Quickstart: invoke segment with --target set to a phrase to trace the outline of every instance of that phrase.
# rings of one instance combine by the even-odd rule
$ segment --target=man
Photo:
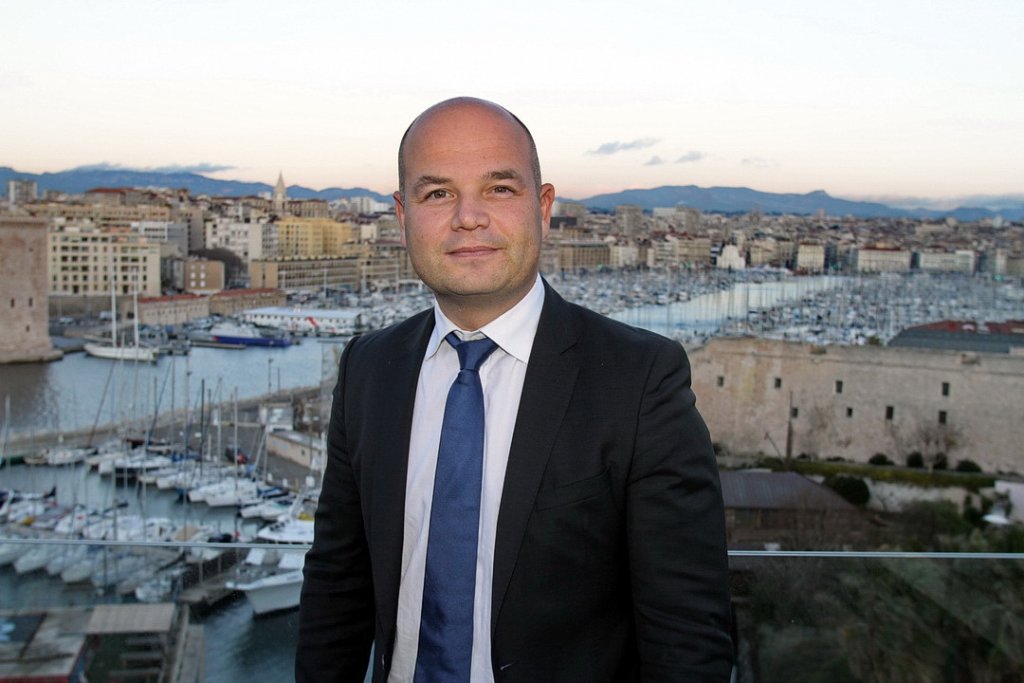
[[[373,642],[375,683],[454,681],[529,682],[728,681],[732,660],[724,521],[717,471],[707,430],[695,408],[686,357],[678,343],[609,320],[561,299],[538,275],[541,242],[548,234],[554,187],[541,181],[535,146],[527,128],[507,110],[488,102],[461,97],[432,106],[412,123],[399,148],[400,189],[394,199],[403,240],[415,270],[436,295],[436,307],[398,325],[351,340],[341,360],[329,431],[328,460],[316,522],[315,541],[306,558],[296,670],[298,681],[362,681]],[[452,475],[450,449],[458,426],[474,433],[476,458],[459,459]],[[487,349],[479,366],[467,367],[462,346]],[[454,412],[467,401],[484,414]]]

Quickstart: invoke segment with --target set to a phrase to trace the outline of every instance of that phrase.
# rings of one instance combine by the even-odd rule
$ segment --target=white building
[[[174,247],[174,254],[180,256],[186,256],[188,252],[188,225],[184,223],[165,221],[137,221],[131,223],[131,229],[151,242],[165,244]]]
[[[819,273],[824,271],[825,263],[825,247],[821,244],[814,244],[802,243],[798,245],[797,252],[796,269],[803,272]]]
[[[958,272],[971,274],[975,272],[977,256],[973,250],[958,250],[954,252],[934,251],[919,252],[918,256],[919,260],[918,265],[920,270],[926,272]]]
[[[857,272],[909,272],[911,264],[912,253],[907,250],[892,248],[865,248],[856,250],[855,261],[855,268]]]
[[[729,244],[724,245],[718,257],[717,264],[717,268],[721,269],[740,270],[745,269],[745,261],[742,255],[736,245]]]

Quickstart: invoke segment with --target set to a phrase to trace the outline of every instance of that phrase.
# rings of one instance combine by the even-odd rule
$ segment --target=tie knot
[[[478,371],[481,365],[498,346],[494,341],[486,337],[473,340],[461,340],[454,331],[446,335],[446,340],[457,352],[460,363],[460,370],[467,370]]]

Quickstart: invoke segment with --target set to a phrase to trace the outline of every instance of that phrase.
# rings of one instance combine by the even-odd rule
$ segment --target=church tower
[[[273,195],[273,211],[280,216],[284,214],[287,197],[286,192],[286,187],[283,178],[283,173],[279,171],[279,177],[276,184]]]

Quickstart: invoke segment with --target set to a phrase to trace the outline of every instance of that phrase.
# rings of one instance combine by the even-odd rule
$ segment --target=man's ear
[[[393,198],[395,206],[395,210],[400,229],[400,238],[402,246],[406,246],[406,239],[404,217],[404,204],[402,200],[402,196],[400,191],[393,192]]]
[[[552,206],[555,198],[555,189],[551,183],[545,183],[540,187],[539,198],[541,211],[542,227],[542,236],[546,239],[550,231],[550,226]]]

